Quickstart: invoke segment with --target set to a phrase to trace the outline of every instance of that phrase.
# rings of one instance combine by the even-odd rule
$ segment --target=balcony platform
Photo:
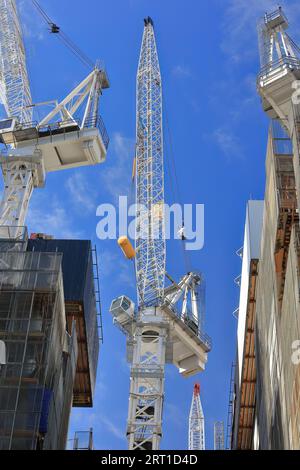
[[[168,320],[170,327],[170,337],[169,339],[172,345],[172,363],[178,368],[181,375],[187,377],[194,375],[197,373],[204,371],[207,360],[207,355],[211,348],[211,340],[207,335],[198,333],[198,327],[194,324],[194,329],[190,323],[182,321],[180,317],[169,306],[165,305],[162,308],[164,315]]]
[[[285,57],[277,61],[271,63],[262,68],[257,80],[257,89],[262,99],[264,112],[265,111],[271,119],[278,118],[282,120],[286,120],[290,109],[292,96],[295,90],[292,86],[295,81],[300,80],[300,60],[292,57]]]
[[[42,127],[35,126],[33,122],[6,133],[2,133],[0,137],[3,144],[13,146],[8,151],[9,156],[27,157],[34,154],[37,149],[41,151],[44,167],[46,172],[57,171],[63,169],[68,169],[77,167],[97,164],[105,161],[109,139],[101,118],[99,117],[86,123],[85,127],[81,127],[79,122],[69,121],[64,121],[52,124]]]

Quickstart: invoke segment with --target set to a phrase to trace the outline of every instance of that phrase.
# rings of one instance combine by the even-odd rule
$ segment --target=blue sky
[[[108,309],[113,298],[124,293],[135,299],[133,266],[125,261],[115,241],[100,241],[96,239],[96,207],[103,202],[115,202],[118,194],[131,195],[131,170],[134,151],[135,121],[135,78],[143,29],[143,17],[150,15],[154,21],[163,82],[164,98],[173,145],[182,203],[205,203],[205,247],[191,255],[192,266],[204,273],[206,280],[206,329],[214,342],[205,373],[193,378],[183,379],[174,367],[167,366],[166,375],[162,449],[185,449],[187,445],[188,416],[194,382],[200,380],[202,403],[205,415],[207,448],[213,448],[213,423],[217,420],[227,420],[230,368],[235,356],[236,321],[231,314],[238,304],[239,291],[232,280],[240,274],[241,262],[234,252],[242,245],[246,200],[263,198],[265,173],[264,168],[268,121],[263,114],[255,88],[255,79],[259,66],[256,32],[257,19],[277,3],[266,0],[185,0],[112,0],[108,2],[93,0],[80,0],[39,0],[46,12],[90,57],[104,59],[112,87],[103,93],[100,108],[111,139],[106,163],[97,167],[85,168],[48,175],[45,189],[34,191],[27,223],[31,231],[45,231],[59,238],[91,238],[97,245],[99,255],[104,333],[104,343],[101,348],[94,408],[89,410],[76,409],[72,414],[70,434],[93,427],[96,449],[126,449],[125,435],[129,385],[129,370],[125,358],[125,338],[113,325]],[[35,102],[64,97],[88,72],[54,36],[49,35],[41,19],[34,10],[29,0],[18,0],[24,29],[33,98]],[[167,271],[178,279],[185,271],[179,240],[168,244]],[[282,2],[291,21],[292,36],[297,40],[297,26],[300,20],[300,4],[295,0]],[[174,175],[166,174],[166,202],[173,203],[170,180]],[[165,131],[165,154],[170,156],[170,142]]]

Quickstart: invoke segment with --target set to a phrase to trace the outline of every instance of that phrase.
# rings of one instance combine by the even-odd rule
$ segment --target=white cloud
[[[99,255],[101,258],[101,266],[100,264],[101,277],[106,279],[109,281],[113,275],[113,277],[116,283],[118,283],[121,285],[128,285],[128,282],[131,278],[133,283],[134,279],[134,269],[133,264],[126,259],[117,245],[115,241],[116,251],[106,250],[100,250]]]
[[[166,414],[165,418],[173,424],[176,428],[181,429],[184,424],[187,423],[187,417],[183,412],[178,406],[168,402],[165,406]]]
[[[243,151],[239,140],[235,134],[226,127],[220,127],[214,131],[210,137],[214,140],[224,155],[227,157],[228,161],[232,160],[234,158],[239,158],[239,159],[243,158]]]
[[[179,65],[174,66],[172,70],[172,75],[179,78],[185,78],[192,77],[192,73],[189,67],[186,67],[188,66],[177,64]]]
[[[258,56],[258,51],[257,26],[258,22],[266,12],[275,11],[278,7],[278,3],[273,0],[229,0],[225,10],[224,33],[225,37],[221,44],[222,50],[229,55],[232,61],[238,63],[244,60]],[[291,27],[300,20],[300,5],[298,0],[290,0],[281,2],[283,8],[291,22]]]
[[[78,425],[82,429],[88,429],[94,425],[97,421],[97,417],[95,413],[87,413],[86,410],[74,409],[73,410],[72,417],[73,425],[77,427]]]
[[[27,0],[18,0],[18,8],[19,14],[21,18],[21,23],[22,29],[25,39],[43,40],[45,36],[45,32],[47,31],[47,26],[42,18],[38,13],[33,4]]]
[[[47,197],[39,192],[37,200],[32,199],[29,208],[27,219],[27,224],[31,232],[40,232],[48,234],[58,238],[69,239],[77,239],[83,237],[83,232],[74,230],[74,221],[71,216],[70,211],[67,211],[58,200],[55,196],[49,201]]]
[[[121,440],[125,440],[126,439],[125,435],[125,431],[120,427],[116,425],[114,421],[110,418],[108,418],[101,413],[97,416],[97,417],[99,421],[103,423],[107,431],[114,435],[117,438]]]
[[[96,193],[94,189],[92,188],[91,183],[82,173],[76,172],[69,177],[66,182],[66,187],[70,193],[73,203],[82,211],[95,212],[97,204]]]
[[[124,136],[119,132],[115,132],[112,137],[107,160],[100,174],[100,178],[104,187],[110,196],[112,196],[115,202],[118,200],[119,195],[126,195],[130,192],[131,184],[132,167],[135,153],[135,144],[134,140]]]
[[[254,73],[249,73],[242,77],[238,77],[234,74],[225,74],[222,80],[215,81],[211,84],[211,88],[209,96],[210,103],[217,109],[219,113],[226,111],[226,126],[229,127],[229,125],[241,124],[244,120],[249,119],[249,112],[260,108],[259,97],[256,90],[256,77]]]

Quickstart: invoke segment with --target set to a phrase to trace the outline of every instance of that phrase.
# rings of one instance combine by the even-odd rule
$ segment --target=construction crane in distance
[[[205,424],[203,411],[201,402],[200,397],[200,383],[195,383],[193,393],[189,417],[189,450],[205,450]]]
[[[113,300],[110,309],[115,324],[127,335],[127,359],[131,364],[129,405],[127,425],[127,434],[129,449],[148,450],[159,450],[162,433],[162,417],[164,394],[165,363],[173,363],[183,376],[189,376],[204,370],[211,344],[210,338],[203,332],[202,320],[204,313],[201,291],[203,286],[203,277],[200,273],[189,272],[177,283],[173,280],[169,286],[165,287],[166,269],[166,248],[164,224],[164,177],[162,115],[162,84],[152,19],[149,17],[144,20],[144,30],[137,74],[136,133],[136,222],[135,251],[128,239],[120,238],[119,242],[128,259],[135,258],[137,293],[137,309],[134,302],[124,295]]]
[[[0,0],[0,56],[0,97],[8,117],[0,122],[0,143],[3,144],[0,159],[0,163],[4,180],[4,192],[0,206],[0,238],[6,237],[16,238],[21,235],[33,189],[44,186],[47,172],[100,163],[105,160],[109,139],[99,113],[99,100],[103,89],[110,87],[105,70],[96,66],[82,82],[61,101],[54,100],[33,105],[27,71],[25,51],[17,9],[15,0]],[[35,107],[49,105],[54,108],[38,122],[33,120],[33,111]]]
[[[221,450],[225,450],[225,443],[224,426],[224,422],[222,421],[218,421],[214,423],[214,450],[218,451]]]

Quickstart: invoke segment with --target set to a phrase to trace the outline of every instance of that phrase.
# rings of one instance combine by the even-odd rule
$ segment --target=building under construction
[[[71,406],[92,406],[99,347],[99,343],[93,261],[90,241],[56,240],[28,240],[26,230],[18,240],[10,239],[8,227],[6,240],[3,236],[0,245],[0,339],[5,346],[5,359],[0,370],[0,449],[64,449],[66,444]]]
[[[231,444],[233,449],[279,449],[300,450],[300,365],[295,352],[299,349],[300,329],[299,304],[300,280],[299,193],[300,187],[299,145],[300,118],[299,105],[294,96],[296,80],[300,80],[300,60],[299,49],[288,35],[288,20],[280,8],[264,17],[259,28],[261,67],[257,84],[264,110],[271,119],[268,140],[266,164],[266,184],[264,205],[260,204],[259,214],[248,216],[246,224],[238,324],[238,342],[234,413]],[[248,208],[251,212],[254,203],[250,202]]]

